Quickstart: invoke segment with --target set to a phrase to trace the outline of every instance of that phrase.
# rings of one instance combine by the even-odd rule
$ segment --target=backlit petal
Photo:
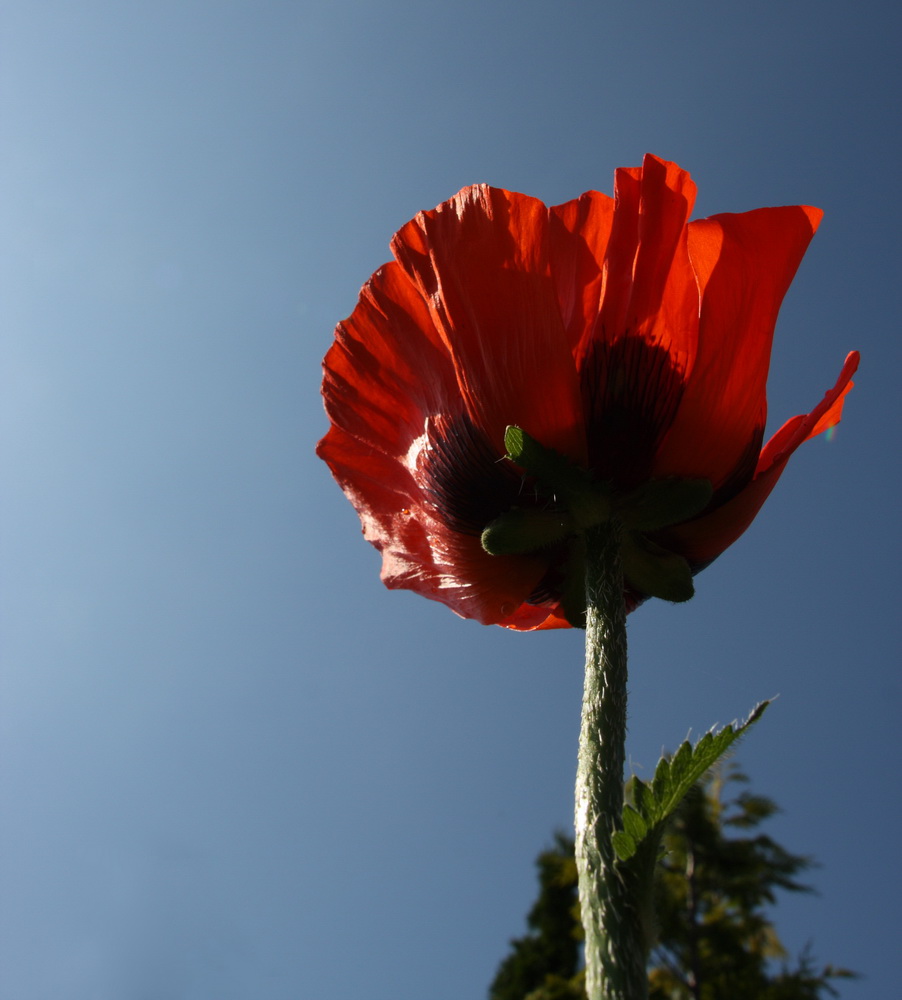
[[[734,542],[748,528],[777,482],[794,451],[805,441],[839,423],[845,398],[853,385],[851,379],[858,366],[860,356],[854,351],[848,357],[836,383],[819,404],[807,415],[793,417],[780,428],[762,451],[754,477],[742,491],[731,500],[708,514],[662,533],[663,544],[679,551],[699,569],[708,564]]]
[[[566,339],[548,261],[548,210],[539,200],[481,185],[464,189],[454,199],[429,212],[422,213],[400,230],[392,242],[394,255],[420,289],[455,366],[460,394],[472,419],[500,446],[506,426],[516,423],[548,447],[553,447],[580,461],[585,459],[585,439],[576,371]]]
[[[766,208],[738,215],[721,215],[688,224],[688,250],[697,278],[701,304],[697,352],[676,418],[657,455],[655,470],[657,476],[677,475],[709,479],[717,489],[727,482],[748,457],[750,444],[760,438],[766,418],[766,385],[774,328],[779,308],[822,214],[808,207]],[[743,475],[750,477],[754,469],[754,457]]]
[[[688,173],[676,165],[649,155],[645,157],[641,170],[617,170],[615,182],[616,206],[612,234],[605,259],[603,301],[595,337],[611,342],[628,335],[665,349],[685,369],[694,354],[698,295],[686,248],[686,224],[694,202],[696,189]]]
[[[317,449],[360,515],[365,537],[383,553],[382,579],[389,587],[403,587],[444,602],[462,615],[492,624],[515,615],[548,567],[544,559],[496,559],[481,550],[477,526],[469,535],[455,534],[442,520],[425,475],[429,470],[428,428],[441,415],[451,423],[464,412],[454,366],[420,293],[394,262],[379,270],[363,289],[356,310],[336,330],[336,339],[324,362],[324,395],[332,426]],[[530,610],[519,615],[531,627],[548,613]]]
[[[552,274],[566,337],[575,357],[579,354],[580,346],[590,339],[600,307],[604,260],[614,216],[614,200],[606,195],[590,190],[577,199],[549,209],[549,232]]]
[[[686,222],[694,200],[695,187],[687,173],[674,164],[647,155],[641,170],[617,170],[611,235],[605,253],[599,316],[589,337],[582,342],[578,356],[588,432],[590,467],[620,488],[631,489],[651,475],[660,442],[669,429],[680,402],[686,371],[694,359],[698,328],[698,291],[686,244]]]
[[[357,307],[349,318],[336,327],[336,340],[324,361],[323,392],[328,415],[357,438],[398,458],[406,454],[412,442],[424,432],[426,414],[457,412],[462,408],[452,361],[433,324],[429,310],[418,291],[396,263],[382,267],[362,289]]]
[[[503,458],[505,428],[512,424],[582,468],[580,481],[624,504],[665,479],[710,481],[703,514],[662,530],[634,528],[634,546],[698,573],[747,529],[799,444],[838,422],[858,359],[851,354],[835,386],[810,414],[789,420],[762,450],[767,378],[775,322],[782,300],[820,218],[819,210],[801,207],[767,209],[687,223],[696,187],[679,166],[647,155],[641,168],[617,170],[614,200],[595,191],[549,210],[536,199],[479,184],[405,225],[391,242],[395,259],[369,280],[352,315],[340,325],[324,364],[323,395],[332,426],[317,448],[359,513],[365,536],[382,553],[382,578],[389,587],[404,587],[444,603],[462,616],[519,630],[566,627],[582,618],[583,544],[569,529],[489,556],[480,541],[488,525],[582,524],[568,519],[569,492],[549,473],[518,467]],[[661,590],[662,577],[652,571],[623,588],[627,611]]]

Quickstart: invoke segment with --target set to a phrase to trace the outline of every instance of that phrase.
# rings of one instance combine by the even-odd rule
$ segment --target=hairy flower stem
[[[644,1000],[647,996],[646,950],[636,890],[615,858],[611,835],[619,827],[622,809],[627,697],[627,648],[620,524],[612,520],[586,530],[586,665],[577,768],[575,825],[579,891],[585,936],[586,987],[589,1000]]]

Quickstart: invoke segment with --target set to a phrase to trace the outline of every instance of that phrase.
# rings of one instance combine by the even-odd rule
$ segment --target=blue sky
[[[326,426],[319,396],[320,360],[400,224],[481,180],[560,203],[591,187],[610,192],[614,169],[653,152],[689,168],[700,189],[695,215],[805,202],[827,213],[780,315],[769,387],[771,429],[817,403],[853,347],[864,360],[841,427],[803,447],[749,533],[697,580],[697,598],[682,608],[651,602],[631,617],[630,761],[646,775],[662,749],[746,713],[761,697],[781,696],[738,754],[756,789],[784,807],[769,831],[791,850],[816,856],[819,895],[780,903],[776,922],[793,951],[812,940],[817,957],[860,970],[867,980],[842,986],[843,998],[891,996],[897,985],[900,658],[899,599],[899,19],[896,4],[656,2],[181,0],[129,5],[105,0],[10,0],[0,15],[2,166],[2,592],[0,808],[0,993],[11,1000],[480,999],[534,895],[533,858],[570,819],[582,669],[581,633],[520,635],[461,621],[442,606],[381,588],[378,555],[361,539],[355,514],[312,451]]]

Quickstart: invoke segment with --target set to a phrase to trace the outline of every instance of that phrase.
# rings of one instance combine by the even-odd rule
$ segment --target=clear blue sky
[[[747,712],[762,697],[782,695],[738,755],[757,789],[785,807],[769,830],[791,850],[816,856],[819,896],[785,901],[776,912],[786,942],[868,976],[842,988],[842,998],[891,997],[898,991],[900,678],[899,453],[899,16],[897,3],[539,0],[310,0],[8,1],[1,16],[2,254],[2,626],[0,654],[0,995],[6,1000],[479,1000],[534,896],[533,858],[570,819],[582,667],[581,633],[519,635],[458,620],[443,606],[381,588],[378,555],[362,540],[355,514],[312,451],[326,426],[319,396],[320,359],[398,226],[472,182],[484,181],[557,202],[611,186],[613,170],[653,152],[689,168],[700,189],[696,215],[806,202],[827,213],[780,315],[769,390],[773,428],[817,403],[853,347],[864,360],[841,427],[801,448],[751,531],[702,576],[689,606],[650,603],[631,616],[631,763],[647,775],[662,748]]]

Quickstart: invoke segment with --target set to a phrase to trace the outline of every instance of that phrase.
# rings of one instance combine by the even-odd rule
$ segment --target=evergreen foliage
[[[807,948],[792,964],[768,914],[778,891],[811,892],[797,877],[814,865],[810,858],[790,853],[757,828],[779,810],[773,801],[743,788],[748,779],[735,767],[716,769],[693,787],[664,832],[655,888],[657,939],[649,963],[649,1000],[816,1000],[837,995],[832,982],[855,974],[830,965],[818,970]],[[554,846],[537,857],[540,893],[527,918],[529,933],[511,942],[512,952],[500,965],[489,992],[489,1000],[586,1000],[580,958],[581,927],[572,839],[558,832]]]

